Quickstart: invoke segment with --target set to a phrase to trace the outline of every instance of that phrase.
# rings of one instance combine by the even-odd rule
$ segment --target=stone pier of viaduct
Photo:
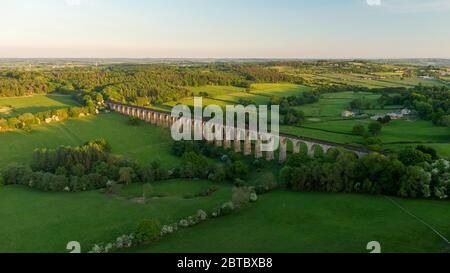
[[[267,160],[271,161],[276,159],[275,152],[262,152],[261,148],[261,144],[266,143],[274,137],[269,134],[263,135],[259,133],[233,128],[229,128],[220,124],[215,130],[222,130],[224,136],[224,140],[215,140],[215,145],[227,149],[234,149],[235,152],[243,153],[246,155],[253,155],[257,158],[261,158],[265,156]],[[304,148],[309,156],[313,156],[317,147],[320,147],[326,154],[331,148],[344,149],[353,153],[360,157],[370,153],[371,151],[361,148],[309,138],[301,137],[280,133],[279,138],[278,160],[282,162],[286,161],[288,150],[288,143],[292,143],[292,153],[296,154],[302,152]],[[125,115],[135,117],[152,124],[156,125],[160,127],[169,128],[179,119],[172,116],[170,112],[157,111],[152,109],[108,101],[106,103],[110,110],[121,113]],[[193,128],[202,128],[206,125],[206,121],[188,120],[184,123]],[[256,142],[251,140],[256,138]]]

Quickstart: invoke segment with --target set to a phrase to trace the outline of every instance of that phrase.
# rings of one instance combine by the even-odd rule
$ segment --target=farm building
[[[372,120],[378,120],[384,118],[385,116],[389,116],[392,120],[396,120],[401,119],[411,114],[413,112],[409,109],[405,108],[406,109],[402,109],[401,111],[384,114],[382,114],[376,115],[371,117]]]
[[[350,118],[355,117],[355,113],[350,111],[345,111],[341,113],[341,116],[344,118]]]

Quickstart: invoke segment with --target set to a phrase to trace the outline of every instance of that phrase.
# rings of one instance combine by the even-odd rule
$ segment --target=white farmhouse
[[[387,116],[389,116],[392,120],[396,120],[401,119],[411,114],[413,112],[409,109],[405,108],[398,112],[394,112],[385,114],[379,114],[371,117],[372,120],[379,120],[381,117],[381,119]]]
[[[401,114],[404,116],[410,115],[412,112],[410,109],[406,108],[401,110]]]
[[[355,117],[355,113],[350,111],[345,111],[341,113],[341,116],[344,118],[350,118]]]

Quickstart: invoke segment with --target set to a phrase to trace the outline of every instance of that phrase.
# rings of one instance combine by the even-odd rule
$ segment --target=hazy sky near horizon
[[[431,57],[450,58],[450,0],[0,0],[0,58],[20,57],[24,58],[35,57],[73,57],[78,58],[91,57],[108,58],[112,57],[149,58],[180,57],[197,58],[370,58],[390,58]]]

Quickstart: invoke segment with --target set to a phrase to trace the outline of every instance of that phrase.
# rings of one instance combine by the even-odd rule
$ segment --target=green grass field
[[[402,81],[401,77],[388,77],[384,78],[376,79],[367,78],[367,75],[351,74],[353,75],[345,74],[323,74],[323,75],[314,76],[320,78],[321,78],[351,85],[356,85],[371,88],[396,87],[405,87],[410,88],[421,84],[425,86],[440,86],[444,84],[437,80],[428,79],[424,79],[416,77],[410,78],[404,78]]]
[[[152,197],[161,198],[161,197],[168,198],[180,198],[180,197],[188,199],[192,198],[197,195],[211,188],[215,188],[220,192],[225,190],[229,192],[230,186],[226,184],[214,183],[207,181],[203,180],[197,181],[189,181],[181,179],[174,180],[168,181],[151,184],[151,190],[145,194],[147,194]],[[120,189],[118,194],[123,197],[128,198],[134,198],[143,196],[144,188],[144,184],[133,184],[127,186]]]
[[[59,253],[66,252],[66,244],[70,241],[80,241],[83,252],[88,252],[95,243],[114,241],[118,236],[131,233],[140,221],[147,218],[156,219],[162,224],[168,224],[181,218],[194,214],[200,209],[209,210],[231,199],[231,188],[221,184],[219,190],[209,197],[185,198],[182,191],[192,185],[192,189],[199,188],[210,182],[198,181],[179,181],[155,183],[155,189],[166,190],[171,189],[171,195],[164,198],[151,199],[145,205],[95,191],[79,193],[47,193],[34,191],[20,186],[8,186],[0,188],[0,243],[0,252],[55,252]]]
[[[294,107],[296,109],[305,112],[306,122],[301,127],[289,126],[280,126],[281,132],[301,136],[319,139],[333,142],[360,146],[364,142],[363,138],[352,134],[353,127],[357,124],[362,124],[366,126],[373,121],[369,119],[345,119],[341,117],[342,112],[348,110],[351,101],[358,98],[369,101],[377,107],[377,101],[380,95],[367,92],[340,92],[324,94],[318,103]],[[411,145],[426,144],[436,148],[440,156],[450,157],[450,128],[434,126],[430,121],[415,121],[399,120],[392,122],[384,127],[380,136],[385,148],[398,150]],[[203,92],[208,92],[209,98],[203,98],[203,105],[209,105],[214,104],[223,107],[229,104],[237,104],[240,98],[250,98],[258,104],[266,104],[271,96],[288,96],[309,90],[308,88],[291,84],[253,84],[251,93],[247,93],[242,89],[234,87],[218,86],[211,86],[194,88],[196,94]],[[389,106],[382,109],[378,108],[362,111],[371,115],[401,110],[402,106]],[[166,104],[172,106],[178,103],[193,105],[193,98],[186,98],[179,102]]]
[[[448,246],[428,228],[383,197],[358,195],[286,192],[279,191],[262,196],[259,202],[233,215],[211,221],[180,232],[151,245],[132,249],[129,252],[155,252],[210,253],[225,252],[229,253],[318,252],[368,252],[365,247],[369,241],[380,241],[383,252],[448,252]],[[450,215],[447,211],[450,207],[449,202],[394,199],[402,206],[436,228],[445,236],[450,237]]]
[[[208,93],[209,96],[212,97],[223,95],[227,95],[228,94],[245,92],[245,90],[246,89],[232,86],[217,86],[207,85],[209,86],[191,87],[190,89],[195,95],[199,95],[201,93]]]
[[[325,94],[318,103],[301,106],[295,108],[304,112],[307,120],[301,127],[285,126],[281,126],[281,131],[286,133],[325,140],[340,143],[356,145],[363,143],[362,137],[351,134],[353,127],[358,124],[362,124],[367,127],[374,120],[368,119],[345,119],[340,116],[342,112],[349,109],[349,104],[353,99],[360,98],[370,101],[375,105],[379,95],[371,93],[353,92],[338,92],[340,93]],[[440,156],[446,157],[450,157],[450,128],[441,126],[441,127],[433,125],[431,121],[415,120],[396,120],[384,126],[379,137],[383,143],[385,148],[395,150],[399,150],[407,146],[412,146],[421,144],[425,144],[436,148]],[[363,112],[371,115],[376,114],[393,112],[402,108],[399,106],[390,106],[383,109],[364,110]]]
[[[383,252],[446,252],[448,247],[428,228],[381,196],[287,192],[281,190],[261,196],[259,201],[233,215],[213,220],[180,232],[151,245],[132,249],[129,252],[365,252],[368,241],[379,241],[382,245]],[[193,214],[199,209],[208,210],[231,199],[231,184],[218,184],[205,181],[188,181],[183,179],[153,183],[149,198],[143,204],[137,201],[143,194],[143,184],[134,184],[120,188],[117,195],[108,195],[97,191],[78,193],[44,193],[17,186],[0,187],[0,252],[65,252],[67,241],[81,241],[83,251],[87,251],[96,243],[114,240],[118,236],[133,231],[138,222],[146,218],[154,218],[165,224]],[[111,145],[115,154],[123,155],[144,164],[156,159],[161,161],[165,168],[173,168],[179,165],[181,159],[170,154],[172,142],[169,130],[142,123],[138,126],[128,125],[128,118],[115,112],[36,127],[31,133],[20,131],[0,133],[0,168],[14,162],[27,164],[35,148],[54,148],[64,145],[77,146],[96,138],[106,138]],[[347,110],[351,100],[361,97],[375,102],[380,95],[369,93],[342,92],[331,94],[325,94],[319,103],[297,107],[306,113],[308,120],[303,126],[281,126],[282,132],[340,143],[360,145],[364,139],[351,133],[353,126],[358,123],[367,125],[371,120],[345,120],[341,118],[342,111]],[[425,144],[436,148],[441,156],[450,157],[450,128],[438,127],[427,121],[410,121],[398,120],[385,125],[380,136],[385,148],[396,150],[409,145]],[[258,104],[266,104],[271,96],[286,96],[295,95],[310,89],[301,86],[288,84],[254,84],[250,93],[241,88],[217,86],[193,88],[194,95],[206,91],[210,97],[204,99],[204,104],[216,104],[222,106],[239,102],[240,98],[252,99]],[[450,203],[430,200],[408,200],[395,198],[395,201],[450,238]],[[10,105],[14,115],[26,112],[36,112],[76,105],[68,96],[35,96],[33,97],[0,99],[0,105]],[[249,184],[256,184],[263,177],[278,176],[278,166],[274,163],[259,173],[255,172],[249,177]],[[192,104],[192,97],[157,107],[168,109],[178,103]],[[211,187],[218,188],[210,197],[195,197]],[[388,109],[369,109],[370,113],[387,112],[400,108],[394,106]]]
[[[0,133],[0,166],[4,166],[12,162],[25,163],[29,161],[34,150],[41,147],[54,148],[65,145],[77,146],[81,145],[87,141],[98,138],[106,138],[113,147],[113,153],[119,154],[139,161],[145,164],[158,158],[165,167],[170,168],[178,164],[180,158],[173,156],[169,153],[172,142],[169,130],[146,124],[138,126],[131,126],[127,124],[128,118],[122,115],[115,113],[111,113],[82,119],[70,120],[64,123],[57,123],[38,127],[30,133],[26,133],[22,131]]]
[[[300,94],[303,92],[311,91],[311,88],[304,86],[286,83],[275,83],[273,84],[252,84],[251,89],[251,93],[266,96],[280,96],[284,97],[291,96],[295,96]]]
[[[194,95],[199,96],[201,92],[202,94],[207,93],[207,97],[203,96],[203,105],[217,105],[221,107],[239,103],[240,99],[252,100],[256,105],[265,105],[269,103],[270,97],[275,96],[283,97],[302,94],[300,93],[311,90],[309,87],[286,83],[279,83],[275,84],[253,84],[249,93],[243,88],[228,86],[203,86],[190,88]],[[178,104],[183,104],[193,106],[194,102],[192,96],[178,101],[166,103],[164,106],[172,107]],[[167,108],[163,109],[167,111]]]
[[[326,252],[367,252],[365,246],[370,241],[380,241],[383,252],[445,252],[447,247],[443,241],[428,228],[382,197],[359,195],[308,193],[301,193],[278,191],[260,197],[259,202],[232,215],[210,221],[178,233],[149,246],[134,248],[128,252]],[[65,247],[68,241],[79,241],[85,253],[96,243],[110,241],[123,234],[131,232],[140,220],[147,218],[158,219],[162,224],[169,223],[192,214],[199,209],[209,210],[230,199],[231,193],[229,186],[202,181],[177,181],[159,182],[153,185],[155,192],[166,193],[166,197],[154,198],[143,204],[101,193],[97,191],[81,193],[43,193],[16,186],[3,187],[0,191],[0,218],[3,223],[0,227],[0,252],[66,252]],[[446,202],[423,200],[407,200],[395,198],[396,202],[434,227],[446,237],[450,236],[448,211],[450,203]],[[209,186],[216,186],[220,189],[209,197],[186,198],[186,194],[192,194]],[[140,195],[140,185],[132,185],[122,190],[130,197]]]
[[[70,107],[73,106],[78,106],[80,105],[69,96],[57,95],[33,95],[35,96],[24,97],[4,98],[0,98],[0,117],[5,117],[16,116],[25,113],[34,113]]]
[[[340,119],[343,111],[349,110],[349,107],[352,100],[357,99],[363,99],[372,102],[374,105],[380,96],[376,94],[371,93],[359,92],[338,92],[340,93],[323,94],[319,102],[312,104],[294,107],[296,109],[304,112],[306,117],[310,118],[319,119]]]

